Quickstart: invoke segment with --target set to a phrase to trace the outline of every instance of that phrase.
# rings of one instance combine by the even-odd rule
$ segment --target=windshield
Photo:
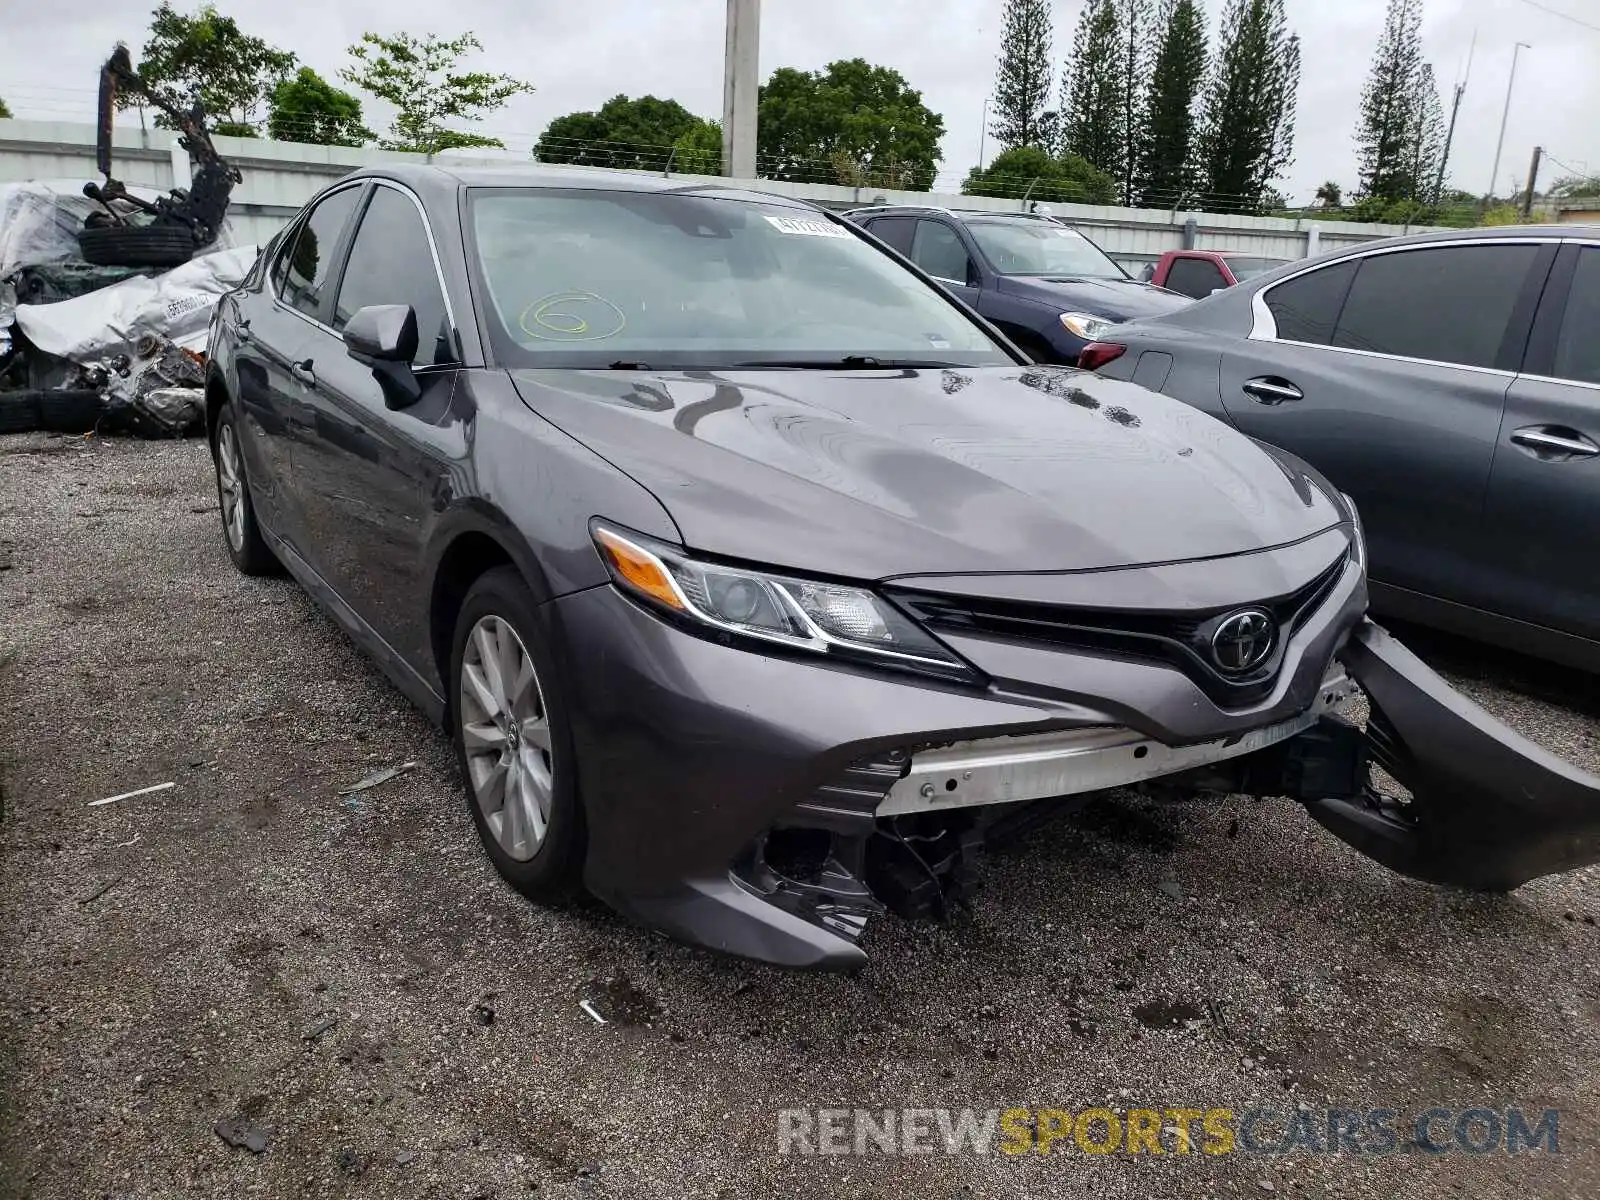
[[[1228,255],[1225,262],[1237,281],[1242,282],[1266,273],[1283,265],[1290,260],[1279,258]]]
[[[1127,278],[1126,273],[1091,241],[1076,230],[1050,222],[992,221],[970,221],[967,226],[994,269],[1003,275],[1064,276],[1087,278]]]
[[[1013,361],[963,310],[842,224],[805,209],[705,194],[539,189],[474,189],[470,195],[471,223],[497,357],[512,366],[677,368],[824,364],[908,366],[1011,365]]]

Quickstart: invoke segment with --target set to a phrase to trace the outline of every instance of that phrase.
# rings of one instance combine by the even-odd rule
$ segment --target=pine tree
[[[1134,178],[1142,151],[1140,137],[1145,125],[1146,86],[1150,76],[1154,40],[1152,0],[1116,0],[1119,78],[1117,84],[1123,108],[1122,125],[1129,143],[1123,150],[1119,182],[1122,205],[1132,205],[1134,196]]]
[[[1358,127],[1355,137],[1358,148],[1359,172],[1358,195],[1387,202],[1417,198],[1416,177],[1413,166],[1423,65],[1420,44],[1421,0],[1390,0],[1382,33],[1374,52],[1369,78],[1363,90]]]
[[[1412,105],[1411,137],[1409,172],[1412,199],[1431,206],[1438,203],[1438,176],[1446,130],[1443,109],[1431,64],[1422,63]]]
[[[1118,14],[1114,0],[1088,0],[1075,31],[1073,49],[1063,77],[1062,152],[1079,156],[1119,182],[1124,178],[1129,137],[1119,48],[1121,44]]]
[[[1282,0],[1229,0],[1219,31],[1218,48],[1208,71],[1196,155],[1205,206],[1220,211],[1258,211],[1268,184],[1291,162],[1300,59],[1299,40],[1287,32]]]
[[[1045,146],[1052,142],[1054,115],[1048,111],[1053,83],[1051,57],[1053,26],[1049,0],[1007,0],[999,63],[995,83],[989,132],[1006,149],[1022,146]]]
[[[1191,159],[1197,110],[1196,98],[1205,75],[1207,51],[1203,12],[1195,0],[1168,0],[1159,22],[1164,31],[1146,93],[1143,126],[1138,140],[1138,161],[1134,184],[1134,201],[1143,207],[1177,207],[1192,188]]]

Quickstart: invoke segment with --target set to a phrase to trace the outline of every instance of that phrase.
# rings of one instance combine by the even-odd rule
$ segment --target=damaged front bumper
[[[1056,798],[1145,783],[1294,797],[1329,830],[1393,869],[1426,881],[1497,890],[1600,859],[1600,781],[1534,746],[1465,699],[1382,629],[1360,617],[1365,597],[1357,582],[1329,603],[1339,613],[1296,648],[1274,693],[1249,712],[1203,711],[1175,678],[1164,706],[1134,706],[1128,695],[1147,696],[1155,667],[1128,663],[1129,694],[1106,685],[1107,659],[1082,660],[1099,693],[997,684],[981,690],[758,654],[691,635],[652,617],[607,586],[565,597],[547,608],[560,644],[586,647],[584,662],[567,670],[590,840],[584,878],[592,891],[618,909],[686,941],[783,965],[848,970],[866,961],[857,941],[867,921],[887,907],[906,915],[937,915],[969,885],[975,855],[985,841],[1057,805]],[[1373,713],[1363,730],[1337,714],[1358,687]],[[1381,767],[1409,796],[1388,795],[1373,786],[1369,763]]]

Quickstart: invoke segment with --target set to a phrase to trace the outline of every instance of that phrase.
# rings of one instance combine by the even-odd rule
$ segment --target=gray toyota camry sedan
[[[583,886],[626,913],[695,943],[780,963],[841,968],[861,963],[860,934],[881,913],[938,917],[971,886],[984,843],[1100,790],[1131,787],[1291,796],[1332,831],[1398,871],[1444,884],[1495,890],[1600,859],[1600,783],[1496,724],[1366,618],[1365,548],[1355,508],[1312,469],[1173,399],[1067,368],[1039,367],[897,253],[828,213],[779,197],[618,173],[385,168],[351,175],[315,197],[218,308],[207,402],[227,551],[247,575],[286,568],[455,742],[469,809],[494,868],[530,897]],[[1357,690],[1371,702],[1364,724],[1343,715]]]

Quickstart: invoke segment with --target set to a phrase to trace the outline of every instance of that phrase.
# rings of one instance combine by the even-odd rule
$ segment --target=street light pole
[[[1497,179],[1503,144],[1515,78],[1518,54],[1522,48],[1532,48],[1528,43],[1517,42],[1514,46],[1513,58],[1503,110],[1502,117],[1491,176],[1491,185],[1486,198],[1492,201]]]
[[[977,168],[981,173],[984,165],[985,143],[987,120],[987,114],[990,98],[986,97],[984,101],[980,123],[980,144],[977,162]]]

